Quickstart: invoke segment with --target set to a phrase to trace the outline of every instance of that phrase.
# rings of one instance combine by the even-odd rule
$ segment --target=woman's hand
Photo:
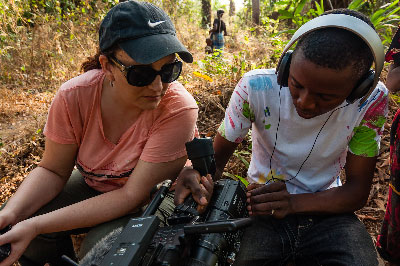
[[[11,230],[4,234],[0,236],[0,246],[8,243],[11,244],[11,252],[9,256],[0,263],[0,266],[7,266],[11,265],[19,259],[29,244],[37,235],[36,228],[32,219],[28,219],[20,222],[13,226]]]
[[[293,213],[291,201],[291,196],[288,192],[286,188],[286,184],[279,181],[267,185],[261,184],[250,184],[247,188],[247,196],[248,210],[250,215],[271,215],[279,219],[283,218],[287,215]]]
[[[0,212],[0,229],[2,229],[9,225],[14,225],[16,222],[17,224],[17,219],[15,215],[11,212],[7,211],[6,207],[1,211]]]
[[[198,210],[201,214],[206,208],[212,195],[214,183],[213,183],[211,175],[207,175],[207,177],[200,177],[199,171],[189,168],[185,167],[181,172],[178,177],[177,182],[175,189],[175,196],[174,201],[176,205],[183,203],[185,199],[191,194],[192,194],[195,201],[199,204]]]

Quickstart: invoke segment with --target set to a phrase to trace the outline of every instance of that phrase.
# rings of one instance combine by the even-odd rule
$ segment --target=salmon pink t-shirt
[[[172,82],[156,109],[143,111],[140,116],[121,137],[117,144],[112,143],[105,137],[103,129],[100,104],[101,100],[102,86],[105,75],[101,70],[91,70],[64,83],[57,93],[50,108],[44,131],[45,136],[55,142],[62,144],[77,144],[79,149],[76,159],[76,166],[84,177],[88,185],[100,192],[106,192],[123,186],[134,169],[139,159],[147,162],[158,163],[172,161],[186,155],[185,143],[193,139],[195,132],[198,108],[194,99],[179,82]]]

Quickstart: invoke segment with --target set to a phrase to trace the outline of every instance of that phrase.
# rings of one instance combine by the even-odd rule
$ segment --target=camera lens
[[[1,246],[0,247],[0,262],[2,261],[10,255],[11,251],[11,245],[8,243]],[[11,229],[11,225],[9,225],[7,226],[1,230],[0,231],[0,235],[4,234],[5,233]]]
[[[10,255],[11,251],[11,246],[10,244],[6,244],[2,246],[0,246],[0,262],[7,258]]]

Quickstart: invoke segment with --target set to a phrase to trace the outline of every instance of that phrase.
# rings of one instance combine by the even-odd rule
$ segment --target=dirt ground
[[[42,133],[48,108],[54,94],[37,90],[27,90],[3,87],[0,90],[0,135],[0,202],[2,203],[14,193],[27,174],[39,163],[44,147],[44,138]],[[381,222],[385,212],[389,174],[389,131],[394,113],[399,107],[395,101],[391,100],[388,121],[385,126],[384,134],[381,144],[381,152],[379,156],[369,200],[366,206],[357,212],[358,217],[362,220],[374,240],[380,230]],[[200,108],[198,127],[203,136],[213,136],[224,114],[224,107],[227,105],[232,88],[219,88],[222,93],[211,93],[206,90],[202,90],[202,84],[198,84],[188,89],[194,94]],[[226,170],[234,174],[245,176],[246,171],[243,163],[235,156],[228,165]],[[385,265],[382,260],[379,265]]]

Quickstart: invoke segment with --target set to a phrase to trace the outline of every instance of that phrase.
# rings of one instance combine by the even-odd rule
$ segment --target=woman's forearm
[[[26,177],[16,192],[9,200],[3,210],[5,212],[9,212],[16,216],[16,222],[23,220],[35,213],[38,209],[50,201],[61,191],[66,181],[61,177],[54,173],[42,167],[37,167]]]
[[[35,225],[38,234],[50,233],[54,232],[63,231],[79,228],[89,227],[112,220],[137,210],[143,203],[142,199],[146,198],[145,192],[138,189],[127,194],[125,188],[115,190],[105,193],[54,211],[50,213],[30,218]]]

